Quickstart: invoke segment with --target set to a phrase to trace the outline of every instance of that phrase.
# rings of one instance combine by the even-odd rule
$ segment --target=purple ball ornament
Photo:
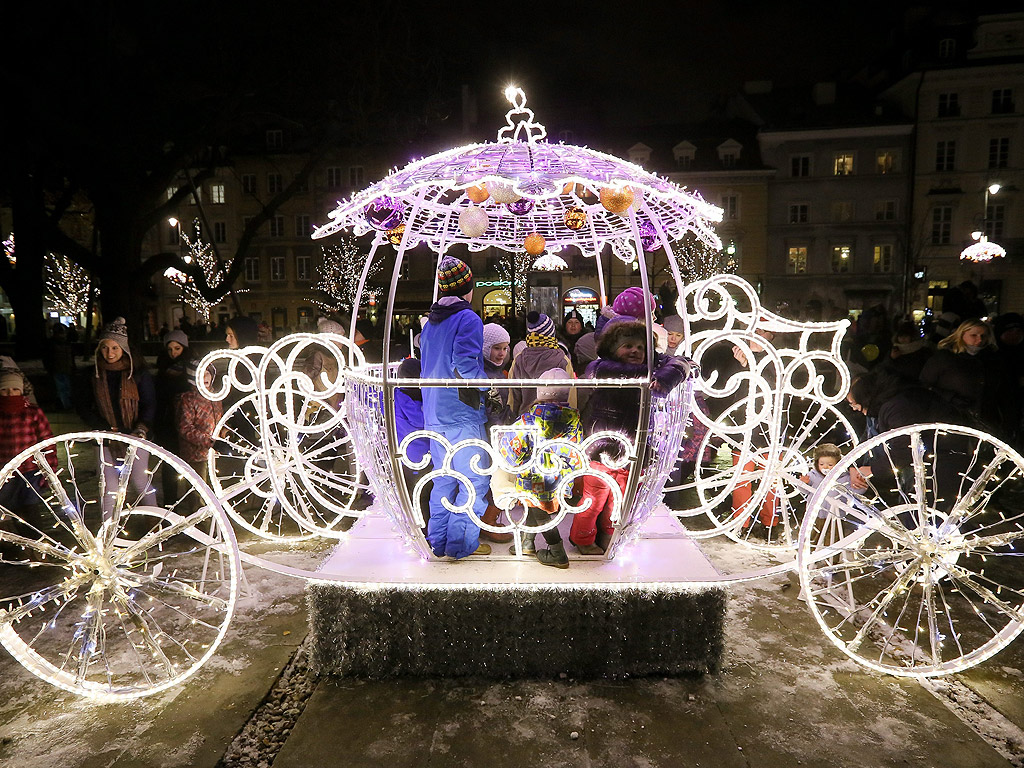
[[[650,252],[657,250],[660,246],[660,239],[653,223],[649,221],[641,221],[638,225],[638,229],[642,246],[645,251]]]
[[[515,201],[506,203],[505,206],[513,215],[522,216],[528,214],[534,207],[534,202],[526,198],[521,198]]]
[[[405,213],[405,205],[399,199],[384,195],[375,199],[364,208],[364,216],[369,225],[378,231],[385,231],[393,229],[401,223]]]

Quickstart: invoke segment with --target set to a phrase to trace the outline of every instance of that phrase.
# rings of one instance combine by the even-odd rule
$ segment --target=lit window
[[[196,188],[188,195],[189,205],[196,205],[197,201],[201,202],[202,191],[201,188]]]
[[[213,224],[213,230],[214,242],[220,244],[225,243],[227,239],[226,228],[226,223],[222,221],[215,221]]]
[[[833,246],[832,253],[832,269],[833,273],[846,273],[850,271],[852,258],[852,247],[846,244],[842,245]]]
[[[255,174],[241,174],[241,182],[242,192],[246,194],[256,194],[257,178]]]
[[[803,246],[789,247],[788,252],[787,269],[787,273],[792,274],[805,274],[807,270],[807,248]]]
[[[300,330],[308,330],[312,328],[313,324],[313,310],[309,307],[297,307],[297,324]]]
[[[875,204],[875,219],[878,221],[896,221],[898,213],[898,200],[878,200]]]
[[[260,279],[260,262],[258,257],[247,257],[245,261],[245,280],[248,282],[258,282]]]
[[[167,200],[171,200],[177,192],[178,188],[177,186],[169,186],[166,191]]]
[[[958,98],[958,93],[940,93],[938,96],[938,107],[937,111],[938,117],[955,117],[960,115],[960,108]]]
[[[212,184],[210,188],[211,203],[216,204],[225,204],[225,188],[223,184]]]
[[[270,173],[267,175],[268,193],[272,195],[279,194],[283,188],[283,178],[281,173]]]
[[[271,272],[270,277],[271,281],[279,282],[285,280],[285,256],[272,256],[270,260],[270,268]]]
[[[284,237],[284,215],[272,216],[269,221],[270,235],[272,237]]]
[[[342,185],[342,169],[339,167],[328,167],[326,170],[327,188],[333,190],[340,189]]]
[[[311,232],[310,219],[309,215],[297,215],[295,218],[295,233],[296,237],[308,237]]]
[[[311,280],[311,257],[307,255],[299,255],[295,257],[296,276],[296,280],[301,281],[307,281]]]
[[[892,263],[893,247],[890,243],[884,245],[875,245],[873,251],[873,265],[872,270],[876,273],[892,273]]]
[[[808,223],[809,219],[809,204],[803,203],[791,204],[789,207],[789,223],[796,224]]]
[[[878,150],[876,154],[876,172],[879,174],[891,174],[900,170],[899,163],[899,156],[897,152],[893,150]]]
[[[936,148],[936,171],[951,171],[955,169],[956,153],[956,140],[937,141]]]
[[[949,244],[951,236],[952,214],[952,206],[937,206],[933,208],[932,219],[932,236],[931,240],[932,244],[941,245]]]
[[[271,150],[283,148],[283,131],[279,129],[274,130],[266,130],[266,148]]]
[[[799,156],[791,157],[791,177],[806,177],[810,176],[810,156],[806,155]]]
[[[1010,140],[1007,136],[1002,138],[994,138],[989,140],[989,146],[988,169],[999,169],[1008,167],[1009,151]]]
[[[852,153],[837,153],[834,157],[833,172],[835,176],[841,176],[852,175],[854,171],[854,157]]]

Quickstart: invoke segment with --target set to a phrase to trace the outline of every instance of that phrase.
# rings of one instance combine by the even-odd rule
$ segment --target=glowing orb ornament
[[[364,210],[364,216],[368,224],[376,230],[385,231],[395,228],[401,223],[405,213],[405,205],[401,200],[387,195],[382,195],[368,204]]]
[[[534,201],[524,198],[522,198],[514,202],[506,203],[506,208],[515,215],[520,216],[528,214],[534,207]]]
[[[481,184],[467,188],[466,193],[468,198],[474,203],[478,204],[487,200],[490,195],[486,187],[486,184]]]
[[[564,219],[564,223],[567,228],[574,231],[580,230],[587,223],[587,214],[582,208],[576,207],[571,207],[565,212]]]
[[[645,251],[650,252],[657,250],[659,246],[659,238],[655,226],[649,221],[641,221],[638,225],[638,229],[640,236],[642,246]]]
[[[534,232],[527,236],[524,240],[523,244],[526,251],[533,256],[538,256],[543,253],[546,245],[546,241],[544,237],[538,233]]]
[[[465,236],[474,238],[482,235],[487,231],[489,224],[489,218],[486,212],[480,207],[473,206],[468,208],[460,213],[459,218],[459,228]]]
[[[621,214],[625,212],[634,202],[634,192],[628,187],[613,188],[611,187],[606,187],[601,189],[600,194],[600,201],[603,207],[612,213]]]
[[[495,181],[492,181],[488,183],[488,189],[491,197],[496,203],[503,204],[512,203],[521,199],[521,195],[515,192],[512,185]]]
[[[401,223],[397,227],[387,230],[387,236],[389,241],[392,245],[397,246],[401,244],[402,239],[405,229],[405,224]]]

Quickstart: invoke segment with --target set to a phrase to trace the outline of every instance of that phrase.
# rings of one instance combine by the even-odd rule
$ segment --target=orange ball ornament
[[[386,235],[389,241],[392,245],[397,246],[401,244],[402,239],[405,229],[405,224],[403,223],[387,231]]]
[[[482,184],[467,188],[466,193],[468,198],[475,203],[481,203],[488,199],[490,195],[486,187],[486,183],[480,183]]]
[[[631,188],[627,187],[616,188],[606,187],[600,190],[600,201],[603,207],[613,213],[620,214],[625,212],[634,202],[634,194]]]
[[[534,232],[527,236],[524,240],[524,247],[527,253],[533,256],[540,256],[544,251],[546,244],[545,238],[538,233]]]
[[[573,207],[566,210],[564,217],[564,223],[567,228],[574,231],[580,230],[587,223],[587,213],[581,208],[577,207]]]

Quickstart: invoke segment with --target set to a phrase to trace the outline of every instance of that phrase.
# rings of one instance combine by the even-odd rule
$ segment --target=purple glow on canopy
[[[399,200],[387,195],[382,195],[371,202],[364,208],[364,215],[367,222],[375,229],[382,231],[392,229],[402,222],[405,212],[405,205]]]
[[[641,221],[638,225],[638,229],[640,236],[642,246],[645,251],[650,252],[656,250],[659,245],[658,238],[655,226],[649,221]]]
[[[530,212],[534,207],[534,201],[524,198],[511,202],[505,204],[507,209],[512,213],[518,216],[524,215]]]

